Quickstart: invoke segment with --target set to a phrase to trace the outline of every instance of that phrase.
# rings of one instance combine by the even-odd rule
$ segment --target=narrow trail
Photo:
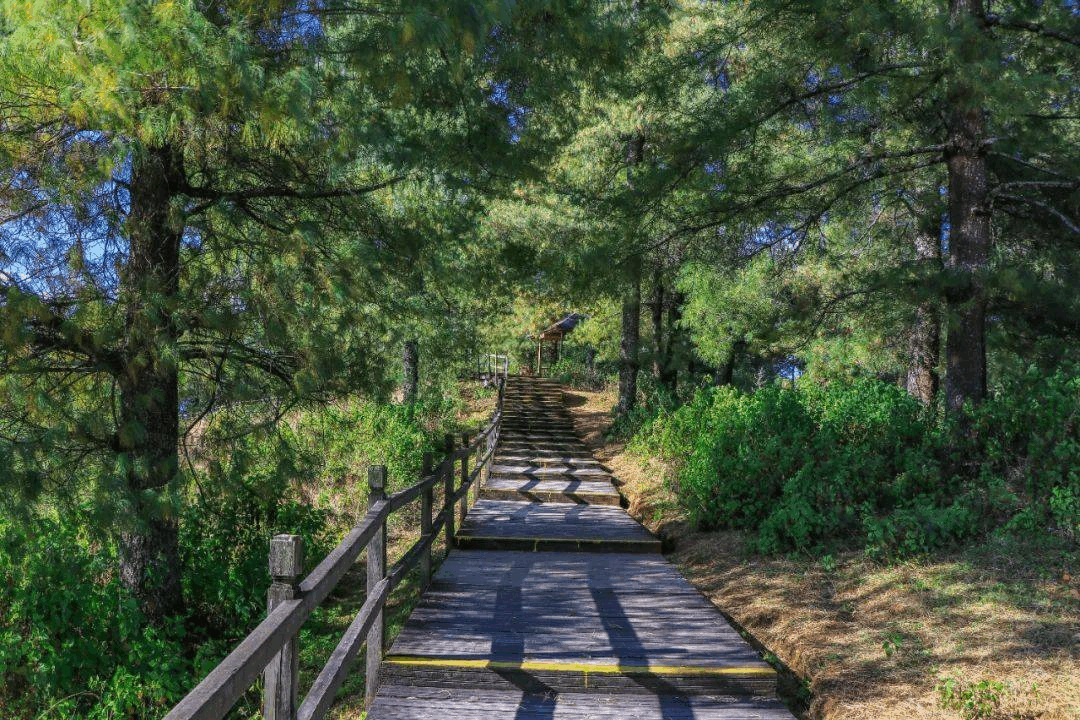
[[[456,536],[456,548],[445,562],[384,660],[379,691],[368,714],[369,720],[452,720],[488,717],[520,720],[629,718],[675,720],[789,720],[793,717],[775,697],[776,674],[660,553],[660,542],[623,510],[609,471],[593,458],[576,434],[559,385],[542,379],[509,378],[505,390],[503,426],[492,472]]]

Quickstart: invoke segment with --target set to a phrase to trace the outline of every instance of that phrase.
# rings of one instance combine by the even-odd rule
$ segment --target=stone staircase
[[[479,501],[473,506],[457,534],[458,547],[468,549],[576,551],[658,553],[661,543],[621,509],[621,496],[613,484],[611,472],[592,456],[576,433],[572,418],[564,406],[562,390],[553,380],[510,378],[504,390],[504,413],[499,443],[489,478],[479,492]]]
[[[368,715],[369,720],[512,718],[519,720],[569,720],[637,718],[644,720],[793,720],[775,696],[776,675],[712,605],[660,555],[660,542],[623,510],[609,470],[593,458],[577,436],[560,387],[550,380],[511,377],[505,387],[503,424],[492,472],[456,536],[456,548],[448,557],[384,660],[380,688]]]

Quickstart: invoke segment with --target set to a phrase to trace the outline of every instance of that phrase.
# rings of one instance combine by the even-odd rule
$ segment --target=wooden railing
[[[411,569],[419,567],[423,588],[430,583],[432,568],[432,545],[440,531],[445,531],[447,549],[454,545],[456,513],[463,519],[468,507],[469,491],[492,461],[501,426],[504,385],[500,382],[496,409],[489,424],[472,439],[465,434],[459,447],[450,435],[445,436],[445,456],[436,468],[429,453],[425,454],[421,477],[418,483],[391,495],[386,494],[386,467],[377,465],[369,469],[369,503],[367,513],[343,540],[302,581],[303,545],[298,535],[278,535],[271,540],[270,568],[273,581],[268,595],[268,616],[166,716],[165,720],[221,720],[262,673],[264,677],[263,713],[266,720],[320,720],[325,716],[361,648],[366,643],[366,693],[370,699],[377,688],[384,642],[383,610],[389,595]],[[302,625],[331,592],[366,548],[367,554],[367,598],[302,702],[298,704],[298,657],[297,636]],[[420,499],[420,539],[389,569],[386,565],[388,516],[416,500]],[[440,482],[444,488],[442,510],[433,517],[434,489]]]
[[[508,375],[509,371],[509,354],[491,353],[487,355],[476,355],[476,370],[475,377],[492,379],[501,378],[505,379]]]

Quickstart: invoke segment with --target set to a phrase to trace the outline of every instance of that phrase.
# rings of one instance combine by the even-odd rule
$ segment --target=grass
[[[665,479],[667,469],[659,462],[629,455],[621,444],[603,440],[615,397],[611,390],[598,392],[572,391],[570,404],[580,430],[599,459],[613,469],[630,504],[630,513],[663,537],[670,556],[690,582],[708,596],[758,647],[792,672],[785,697],[803,717],[824,720],[947,720],[1077,720],[1080,710],[1080,548],[1052,537],[987,541],[951,551],[889,564],[876,563],[855,552],[819,557],[763,557],[748,552],[743,534],[732,532],[697,532],[682,514]]]

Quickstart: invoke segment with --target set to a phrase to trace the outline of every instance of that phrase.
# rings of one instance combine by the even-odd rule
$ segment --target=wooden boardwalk
[[[380,688],[368,714],[369,720],[399,720],[487,718],[603,720],[616,718],[730,720],[744,719],[791,720],[792,716],[775,698],[776,674],[724,620],[721,614],[660,555],[660,542],[623,511],[609,473],[577,438],[557,385],[549,381],[511,378],[506,387],[503,427],[492,473],[457,534],[457,547],[443,565],[383,662]]]

